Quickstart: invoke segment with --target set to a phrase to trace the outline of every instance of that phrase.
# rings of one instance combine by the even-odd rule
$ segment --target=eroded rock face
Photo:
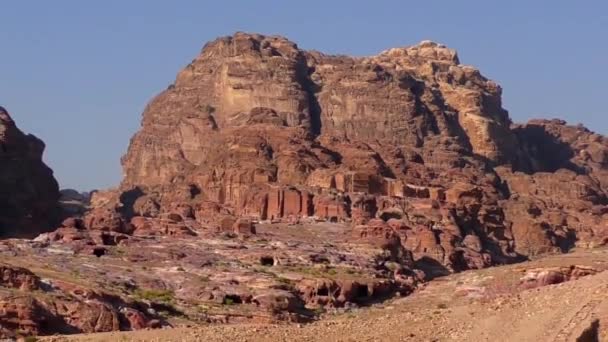
[[[9,265],[0,265],[0,277],[1,275],[0,284],[1,286],[9,288],[13,288],[27,291],[31,291],[39,289],[40,282],[39,278],[30,271],[28,269],[8,266]]]
[[[608,142],[604,137],[560,121],[532,121],[525,125],[513,125],[501,104],[501,88],[471,67],[461,65],[455,51],[431,42],[386,51],[372,57],[356,58],[302,50],[285,38],[239,33],[212,41],[145,110],[141,129],[134,137],[122,162],[126,176],[118,188],[84,195],[64,190],[61,205],[71,204],[74,216],[58,223],[55,231],[41,234],[34,240],[0,240],[0,337],[139,329],[163,326],[162,316],[198,323],[303,321],[314,319],[324,310],[346,310],[415,291],[424,281],[440,275],[517,261],[539,254],[606,244]],[[32,224],[51,217],[48,201],[31,172],[40,172],[41,142],[19,132],[5,112],[0,110],[1,155],[9,159],[1,168],[26,190],[8,187],[12,195],[0,210],[0,224],[8,223],[26,233]],[[562,282],[596,272],[582,267],[533,270],[521,280],[524,288]]]
[[[233,226],[239,217],[254,222],[312,223],[316,221],[351,222],[356,236],[390,239],[398,238],[402,250],[413,253],[416,264],[434,274],[512,262],[536,254],[606,243],[608,200],[605,190],[608,146],[605,138],[580,127],[568,126],[559,121],[533,121],[526,125],[513,125],[501,103],[501,87],[483,76],[477,69],[461,64],[455,51],[430,41],[410,47],[391,49],[371,57],[332,56],[299,49],[296,44],[282,37],[238,33],[209,42],[195,59],[179,73],[173,85],[154,98],[144,110],[141,130],[133,137],[127,153],[122,160],[125,177],[118,190],[96,193],[91,200],[93,209],[85,220],[87,228],[139,235],[196,235],[199,229],[241,235],[254,233],[246,224]]]
[[[336,57],[301,50],[285,38],[238,33],[207,44],[199,56],[179,74],[174,84],[155,98],[146,109],[140,132],[135,136],[123,161],[126,176],[122,186],[124,190],[137,186],[147,193],[149,189],[177,182],[196,188],[204,198],[242,209],[257,209],[254,213],[263,218],[265,205],[269,207],[270,216],[309,213],[302,203],[285,211],[275,209],[282,190],[267,189],[267,183],[389,195],[390,179],[400,178],[410,160],[427,163],[440,159],[434,156],[423,158],[419,154],[439,154],[437,149],[484,156],[494,161],[507,160],[514,155],[515,138],[509,127],[508,115],[500,106],[500,88],[494,83],[482,77],[476,69],[460,65],[455,51],[428,41],[414,47],[390,50],[369,58]],[[254,183],[270,198],[247,198]],[[393,186],[395,194],[404,193],[404,183]],[[463,164],[455,154],[453,163]],[[286,198],[288,205],[298,199]]]
[[[607,213],[607,176],[608,166],[605,157],[608,152],[608,139],[581,126],[571,126],[560,120],[533,120],[526,124],[514,126],[514,131],[527,158],[519,162],[518,173],[501,167],[496,170],[509,189],[510,196],[503,206],[506,219],[511,222],[517,250],[524,254],[536,254],[551,250],[567,250],[574,246],[593,247],[604,245],[608,242]]]
[[[568,281],[575,280],[580,278],[598,273],[596,269],[589,267],[578,265],[572,265],[569,267],[552,267],[528,270],[524,276],[520,280],[520,286],[527,289],[562,283]]]
[[[145,305],[141,303],[129,302],[118,296],[101,291],[75,285],[70,282],[42,280],[28,269],[9,265],[0,265],[0,274],[2,278],[0,282],[0,338],[14,338],[41,335],[104,332],[120,330],[134,330],[153,327],[154,320],[140,310],[145,309]]]
[[[58,185],[51,170],[42,162],[42,156],[45,146],[41,140],[32,135],[27,135],[20,131],[9,114],[4,108],[0,106],[0,189],[0,237],[32,237],[41,232],[50,230],[58,219],[57,204],[59,197]]]

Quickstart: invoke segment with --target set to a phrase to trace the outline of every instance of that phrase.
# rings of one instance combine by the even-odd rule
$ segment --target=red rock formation
[[[398,263],[402,266],[413,268],[413,258],[410,250],[404,248],[402,244],[401,238],[395,228],[380,219],[375,219],[370,221],[367,225],[361,226],[356,226],[353,230],[353,238],[356,240],[363,241],[387,251],[388,253],[389,260]]]
[[[598,273],[598,271],[590,267],[575,265],[568,267],[552,267],[528,270],[525,275],[525,276],[520,279],[520,286],[527,289],[557,284],[568,281],[579,279],[579,278]]]
[[[52,172],[42,161],[42,156],[45,146],[41,140],[31,134],[27,135],[20,131],[13,120],[5,109],[0,106],[0,189],[0,237],[33,237],[42,232],[47,231],[54,227],[58,218],[58,209],[59,189]]]
[[[194,231],[208,227],[234,233],[234,219],[225,225],[221,222],[225,217],[296,222],[307,217],[319,220],[352,222],[355,227],[377,218],[403,220],[397,232],[404,246],[413,251],[415,258],[453,270],[484,267],[558,249],[567,250],[575,244],[586,246],[608,243],[606,223],[608,199],[606,195],[608,156],[607,139],[580,127],[567,126],[561,121],[533,121],[526,125],[513,125],[501,104],[501,88],[472,67],[461,65],[455,51],[436,43],[424,42],[412,47],[390,49],[372,57],[358,58],[300,50],[295,43],[281,37],[239,33],[210,42],[192,62],[179,73],[174,83],[150,102],[143,114],[142,127],[134,137],[122,162],[126,176],[118,190],[92,197],[94,210],[88,215],[87,226],[128,234],[131,218],[138,217],[136,232],[174,234],[171,229],[160,229],[163,215],[176,213],[186,220],[178,224]],[[365,228],[372,232],[379,226],[372,222]]]
[[[235,233],[242,236],[248,236],[256,233],[255,225],[249,220],[247,219],[239,219],[234,223],[233,228],[234,233]]]
[[[300,282],[297,287],[303,298],[310,306],[340,307],[348,303],[363,304],[388,295],[395,292],[399,292],[403,295],[410,293],[415,289],[416,280],[413,276],[409,276],[409,281],[400,282],[381,280],[372,280],[366,281],[362,280],[342,279],[335,280],[323,279],[311,279]]]
[[[0,265],[0,286],[4,287],[20,289],[20,290],[29,291],[38,290],[40,281],[39,278],[27,269],[23,268],[18,268],[4,265]]]
[[[299,217],[306,217],[312,215],[312,195],[305,191],[301,191],[297,189],[290,188],[292,189],[271,188],[269,191],[266,206],[266,211],[262,213],[260,218],[272,220],[278,218],[294,216]]]
[[[101,291],[97,291],[56,280],[51,284],[45,283],[43,287],[39,277],[27,269],[4,265],[0,268],[1,277],[0,282],[0,289],[9,288],[14,291],[0,291],[0,338],[10,338],[54,334],[58,333],[67,334],[82,332],[87,333],[142,329],[150,327],[152,322],[149,317],[134,307],[133,303],[127,303],[121,298]]]

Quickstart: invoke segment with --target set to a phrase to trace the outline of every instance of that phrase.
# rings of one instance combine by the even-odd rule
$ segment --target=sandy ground
[[[522,264],[465,272],[434,280],[423,289],[408,297],[343,314],[331,316],[311,324],[303,325],[222,325],[130,332],[51,337],[43,339],[47,341],[392,341],[600,341],[608,340],[608,271],[565,283],[528,290],[523,290],[516,285],[524,270],[539,267],[578,265],[592,266],[599,270],[608,269],[608,250],[578,251],[567,255],[552,256]]]

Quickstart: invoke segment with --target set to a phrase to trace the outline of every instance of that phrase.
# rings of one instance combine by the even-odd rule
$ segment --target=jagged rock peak
[[[292,56],[300,50],[297,44],[283,36],[277,35],[266,35],[255,33],[236,32],[235,34],[218,38],[204,45],[201,55],[208,56],[218,55],[229,56],[236,56],[242,54],[255,53],[268,56]],[[456,65],[460,64],[456,50],[449,48],[442,44],[428,40],[424,40],[415,45],[398,48],[393,48],[380,52],[378,56],[402,57],[407,56],[413,59],[432,61],[438,61],[451,63]],[[336,57],[349,57],[344,55],[333,55]],[[321,53],[315,51],[317,54],[326,55]]]
[[[11,117],[7,110],[4,107],[0,106],[0,121],[5,125],[9,125],[7,124],[14,125],[14,122]]]
[[[428,40],[424,40],[415,45],[401,48],[391,48],[380,53],[379,56],[386,56],[394,58],[402,58],[407,57],[411,59],[426,61],[434,61],[445,62],[456,65],[460,64],[457,51],[449,48],[444,45]]]
[[[200,55],[207,56],[218,54],[224,56],[234,56],[251,53],[256,53],[268,56],[281,56],[281,52],[289,55],[298,51],[298,46],[293,42],[282,36],[275,35],[271,36],[266,36],[261,34],[238,32],[231,36],[223,36],[205,44]]]
[[[34,236],[39,233],[50,229],[55,223],[57,213],[58,185],[51,170],[43,163],[42,156],[45,146],[41,140],[31,134],[27,135],[20,131],[6,109],[0,106],[0,167],[0,187],[2,191],[0,195],[0,236]]]

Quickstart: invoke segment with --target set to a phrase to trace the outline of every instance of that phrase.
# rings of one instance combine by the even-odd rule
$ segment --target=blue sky
[[[381,0],[369,1],[347,0],[265,1],[110,0],[100,1],[64,0],[45,1],[21,0],[2,3],[0,10],[0,104],[7,108],[24,131],[36,134],[48,144],[45,159],[54,170],[61,186],[85,190],[117,185],[121,177],[120,158],[125,152],[132,134],[138,129],[142,111],[147,101],[173,81],[177,72],[196,56],[206,41],[238,31],[285,35],[303,48],[332,53],[371,55],[387,48],[414,44],[425,39],[435,40],[458,50],[462,63],[476,66],[488,77],[500,83],[504,90],[504,104],[515,121],[524,121],[532,117],[561,117],[572,123],[583,123],[598,133],[605,134],[608,129],[607,111],[603,100],[608,93],[608,1],[401,1]]]

